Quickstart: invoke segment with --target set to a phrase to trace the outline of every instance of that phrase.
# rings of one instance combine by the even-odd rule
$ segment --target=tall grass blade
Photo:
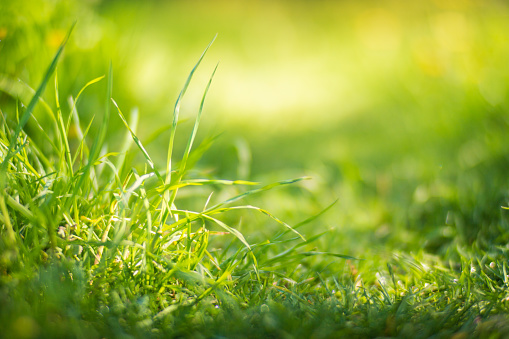
[[[110,102],[112,95],[113,71],[111,61],[110,64],[108,76],[107,90],[105,106],[105,111],[103,116],[103,120],[95,139],[93,143],[91,148],[87,165],[89,167],[93,166],[92,165],[98,157],[103,146],[105,139],[109,122],[110,116]]]
[[[212,82],[214,76],[217,70],[218,64],[217,64],[210,78],[203,95],[201,101],[198,113],[186,148],[182,159],[180,165],[179,174],[176,183],[177,185],[181,181],[185,173],[188,158],[196,136],[200,122],[203,110],[204,102]],[[174,202],[178,189],[174,189],[172,192],[172,195],[170,199],[170,204]]]
[[[19,135],[31,116],[50,79],[56,68],[58,61],[69,38],[74,28],[75,22],[66,35],[50,65],[46,71],[44,77],[37,90],[20,119],[11,137],[8,151],[0,167],[0,187],[4,187],[6,183],[5,172],[7,169],[7,164],[14,154]]]
[[[59,91],[58,86],[58,74],[55,70],[55,99],[57,110],[57,131],[59,132],[61,151],[65,154],[61,154],[60,159],[61,164],[60,168],[63,169],[63,162],[67,167],[67,169],[71,177],[73,174],[72,158],[69,145],[67,133],[67,129],[64,125],[64,123],[58,95]]]
[[[131,146],[134,139],[130,131],[125,135],[121,148],[120,154],[117,161],[115,165],[119,172],[122,173],[125,162],[127,157],[127,153]],[[131,110],[129,118],[129,126],[131,126],[131,130],[135,133],[137,129],[139,116],[139,112],[137,108]]]
[[[174,141],[179,115],[180,107],[182,99],[185,94],[193,76],[196,70],[200,64],[209,48],[215,40],[217,36],[217,33],[216,35],[209,44],[203,52],[198,61],[193,68],[188,77],[179,95],[175,104],[173,115],[173,120],[172,125],[170,131],[170,137],[168,149],[167,161],[166,176],[165,185],[169,185],[171,182],[171,178],[172,156],[174,145]],[[172,215],[170,211],[165,211],[164,206],[168,205],[171,209],[173,202],[170,197],[170,192],[164,192],[164,200],[167,204],[163,204],[163,210],[161,214],[161,219],[160,223],[164,224],[168,215]]]

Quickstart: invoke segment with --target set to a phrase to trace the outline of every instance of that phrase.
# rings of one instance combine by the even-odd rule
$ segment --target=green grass
[[[106,75],[84,80],[68,98],[71,69],[67,60],[80,60],[76,54],[64,55],[74,35],[65,39],[47,65],[31,64],[25,68],[38,74],[12,74],[6,65],[0,78],[1,104],[0,161],[0,338],[107,337],[377,337],[502,338],[509,335],[509,263],[507,205],[507,133],[509,125],[504,104],[490,107],[473,87],[464,97],[453,89],[433,85],[433,81],[415,80],[431,88],[421,100],[409,99],[403,87],[379,88],[379,113],[376,117],[365,112],[322,127],[313,137],[299,132],[275,135],[268,138],[277,148],[231,141],[227,135],[205,139],[197,133],[207,110],[207,95],[221,69],[214,65],[199,98],[194,119],[179,116],[187,103],[184,98],[200,64],[203,68],[210,44],[192,68],[173,107],[166,110],[151,136],[138,128],[150,119],[135,109],[124,115],[125,92],[115,94],[113,67],[99,57],[93,62],[103,62]],[[402,106],[406,111],[402,128],[392,128]],[[258,129],[245,134],[247,139],[261,133]],[[418,114],[420,108],[434,117]],[[218,169],[220,161],[228,168]]]
[[[194,156],[192,150],[205,99],[212,77],[205,91],[191,136],[177,170],[172,165],[172,153],[180,103],[190,81],[206,50],[190,74],[175,106],[168,150],[167,170],[162,172],[155,164],[114,100],[114,105],[127,130],[123,152],[106,152],[105,136],[110,117],[112,74],[110,69],[101,127],[90,143],[87,139],[90,127],[83,128],[77,118],[75,103],[65,119],[60,107],[58,94],[55,99],[56,112],[48,111],[54,119],[54,135],[41,128],[52,148],[51,152],[43,153],[23,131],[54,72],[67,38],[58,51],[45,76],[26,109],[21,108],[19,120],[11,130],[5,123],[1,132],[2,156],[1,174],[2,192],[0,203],[2,214],[2,269],[7,299],[12,289],[23,292],[23,287],[10,284],[34,283],[43,301],[39,307],[34,305],[33,316],[43,324],[46,316],[59,318],[56,325],[51,321],[36,334],[61,336],[76,324],[60,303],[75,303],[78,326],[73,330],[75,335],[85,334],[80,321],[88,322],[86,312],[108,307],[115,296],[121,304],[140,299],[147,315],[126,320],[119,314],[118,322],[128,321],[108,335],[119,335],[123,330],[127,333],[141,321],[148,324],[162,322],[179,308],[189,309],[205,303],[218,305],[231,300],[237,302],[236,293],[248,294],[241,299],[249,300],[255,286],[256,294],[263,293],[274,265],[294,262],[302,255],[330,255],[348,258],[339,254],[298,251],[300,247],[313,241],[305,239],[298,231],[265,210],[251,205],[235,205],[242,198],[281,186],[297,183],[303,179],[288,180],[248,190],[219,202],[210,195],[199,212],[176,207],[177,190],[195,186],[211,186],[211,190],[224,185],[257,185],[254,181],[203,179],[187,176]],[[280,224],[285,231],[277,235],[276,241],[257,244],[249,244],[242,233],[220,220],[221,215],[237,210],[256,210]],[[282,256],[268,259],[271,244],[299,241]],[[137,147],[145,159],[145,164],[128,164],[125,159],[132,147]],[[209,237],[230,237],[231,241],[225,250],[209,248]],[[18,312],[7,311],[4,316],[13,317],[14,327],[6,333],[22,337],[24,328],[16,328]],[[71,125],[82,138],[72,150],[68,136]],[[71,300],[57,292],[68,279],[70,285],[62,288],[79,299]],[[24,309],[22,321],[34,321]],[[58,77],[54,77],[55,93],[58,93]],[[19,302],[15,299],[4,304],[14,306]],[[94,298],[85,297],[90,292]],[[54,292],[44,290],[56,288]]]

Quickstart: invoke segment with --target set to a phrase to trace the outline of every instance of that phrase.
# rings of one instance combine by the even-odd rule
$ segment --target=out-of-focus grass
[[[2,61],[9,75],[30,74],[29,84],[35,82],[40,74],[40,65],[49,59],[72,20],[78,20],[75,36],[67,53],[72,55],[61,67],[77,76],[69,83],[62,84],[64,90],[76,88],[89,79],[77,70],[84,69],[89,73],[105,74],[103,59],[111,59],[120,78],[116,87],[128,106],[144,104],[143,111],[155,120],[169,102],[168,94],[179,90],[178,80],[192,64],[188,60],[217,32],[220,37],[212,53],[208,66],[221,59],[222,71],[218,75],[213,102],[215,119],[251,127],[255,124],[265,132],[301,132],[319,128],[365,110],[372,115],[380,115],[380,103],[388,103],[396,108],[413,105],[425,110],[446,100],[452,102],[461,101],[466,90],[477,89],[489,103],[499,104],[504,101],[506,70],[504,59],[507,49],[502,32],[506,26],[508,9],[500,2],[492,1],[414,2],[407,4],[391,2],[286,2],[282,1],[236,2],[167,2],[126,3],[114,1],[91,3],[61,3],[24,1],[20,4],[4,2],[3,52],[12,62]],[[199,77],[206,83],[206,72]],[[390,120],[400,119],[399,113]]]

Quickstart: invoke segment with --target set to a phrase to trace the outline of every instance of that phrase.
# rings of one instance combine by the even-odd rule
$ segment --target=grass
[[[64,39],[38,87],[26,97],[9,92],[4,77],[3,90],[11,94],[2,110],[0,184],[0,311],[1,337],[318,337],[480,337],[501,338],[509,335],[507,217],[500,205],[507,206],[505,135],[507,125],[496,112],[477,118],[451,139],[461,145],[471,142],[459,164],[436,174],[427,164],[402,162],[389,165],[377,153],[376,140],[386,138],[391,145],[415,137],[415,129],[400,137],[387,130],[374,137],[367,120],[362,124],[371,137],[368,150],[353,144],[356,154],[338,167],[324,165],[319,172],[324,181],[302,177],[262,185],[253,181],[224,179],[204,170],[199,162],[208,156],[211,140],[196,141],[206,97],[217,68],[213,71],[203,93],[198,111],[181,156],[177,158],[177,136],[182,120],[179,113],[183,97],[210,44],[189,74],[170,115],[165,167],[152,156],[145,139],[137,136],[140,115],[136,109],[125,115],[113,95],[113,74],[111,65],[106,76],[90,80],[67,105],[61,103],[58,80],[67,75],[55,72],[68,38]],[[94,105],[96,117],[86,122],[80,109],[90,89],[103,83],[107,86],[101,104]],[[108,138],[108,124],[117,116],[126,129],[120,143]],[[384,170],[380,177],[355,165],[370,161]],[[424,138],[434,130],[423,121],[418,136]],[[471,131],[481,123],[490,132],[489,138]],[[445,158],[456,151],[456,147],[438,145]],[[45,102],[45,88],[54,88],[54,103]],[[352,224],[362,229],[328,227],[337,224]],[[346,121],[343,134],[346,139],[353,129]],[[303,147],[301,151],[314,162],[313,151]],[[330,187],[339,192],[342,199],[331,198]],[[298,209],[313,210],[301,219]],[[42,106],[45,118],[33,113]],[[410,151],[418,148],[409,141]],[[436,158],[423,156],[421,162]],[[103,122],[96,129],[94,120]]]
[[[41,330],[41,334],[61,337],[73,323],[65,309],[61,314],[59,302],[70,302],[77,308],[76,321],[85,316],[82,312],[109,307],[112,297],[116,297],[121,304],[137,299],[142,300],[148,316],[129,320],[126,328],[118,327],[119,331],[129,332],[129,326],[137,326],[140,320],[147,323],[162,321],[178,308],[189,309],[205,302],[217,304],[232,297],[239,281],[244,281],[245,287],[266,285],[271,266],[282,263],[281,259],[262,257],[272,243],[249,244],[242,233],[219,219],[222,214],[243,209],[259,211],[280,224],[287,230],[278,235],[279,242],[302,242],[285,252],[298,255],[286,261],[295,261],[299,255],[314,255],[319,253],[296,250],[314,239],[306,240],[298,231],[265,210],[251,205],[233,205],[242,198],[281,186],[295,183],[303,179],[283,181],[247,191],[222,201],[215,201],[211,194],[200,211],[180,210],[175,203],[178,190],[190,186],[257,185],[250,181],[186,178],[193,155],[192,148],[211,78],[204,94],[191,136],[177,170],[172,167],[172,153],[180,103],[190,81],[206,50],[190,74],[175,106],[168,153],[167,170],[163,173],[157,168],[135,132],[135,126],[130,127],[116,102],[112,101],[127,129],[123,153],[106,152],[105,136],[110,116],[112,73],[110,68],[102,125],[89,146],[87,140],[90,127],[83,129],[75,113],[81,90],[65,120],[60,107],[58,93],[55,98],[56,112],[49,111],[54,121],[53,137],[41,128],[52,147],[52,152],[44,154],[23,131],[54,72],[67,37],[46,72],[45,76],[26,109],[22,109],[19,120],[11,131],[6,123],[1,133],[3,152],[1,170],[2,194],[0,201],[2,212],[2,266],[4,285],[50,279],[36,284],[43,301],[41,308],[34,306],[34,317],[55,317],[62,320]],[[210,252],[209,237],[232,237],[243,246],[238,247],[233,240],[230,244],[231,250]],[[126,162],[126,154],[133,145],[142,153],[146,161],[140,172]],[[74,150],[68,136],[71,125],[82,136]],[[56,291],[68,283],[67,291],[78,298],[71,301]],[[95,295],[92,306],[82,305],[87,293]],[[14,336],[23,336],[23,326],[17,329],[16,324],[9,333]],[[4,297],[9,298],[11,289],[24,290],[21,286],[11,286]],[[73,330],[76,335],[84,334],[81,325]],[[58,77],[54,77],[56,94],[58,90]],[[21,282],[15,279],[15,275],[22,275]],[[18,313],[6,312],[6,316],[10,317]],[[58,288],[53,293],[46,288]],[[59,300],[49,300],[51,294]],[[297,237],[288,238],[288,232]]]

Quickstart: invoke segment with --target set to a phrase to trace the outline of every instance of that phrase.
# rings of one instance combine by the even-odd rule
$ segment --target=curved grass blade
[[[119,107],[113,98],[111,98],[111,100],[117,109],[119,116],[124,124],[131,134],[131,136],[134,141],[138,147],[142,152],[149,165],[151,168],[155,173],[160,180],[164,182],[164,180],[156,168],[153,161],[148,153],[135,133],[130,127],[125,118]]]
[[[275,187],[291,184],[304,180],[309,179],[308,177],[299,178],[290,180],[286,180],[270,184],[258,189],[253,190],[243,193],[232,198],[228,199],[205,210],[199,214],[208,215],[221,213],[233,208],[227,208],[222,206],[227,205],[243,198],[247,196],[265,191]],[[196,215],[189,220],[186,218],[179,220],[172,224],[164,226],[161,223],[162,230],[167,231],[171,228],[175,229],[176,227],[180,226],[185,222],[194,220],[198,218]],[[181,211],[176,209],[172,212],[177,215],[182,214],[185,215],[184,211]],[[305,240],[300,233],[297,232],[298,235]],[[288,224],[287,228],[292,229]],[[198,214],[194,212],[190,214]]]
[[[82,87],[78,93],[78,94],[75,99],[72,103],[71,112],[73,112],[76,110],[76,106],[81,95],[84,90],[91,85],[96,83],[105,78],[104,74],[103,76],[98,77],[88,82]],[[67,131],[69,130],[70,124],[72,120],[73,116],[73,114],[72,113],[69,117],[67,124]]]
[[[226,230],[228,232],[232,234],[236,237],[250,250],[251,250],[251,246],[249,244],[245,239],[241,232],[229,226],[221,221],[206,214],[201,213],[197,213],[198,216],[206,219],[212,221],[222,228]]]
[[[113,76],[113,71],[111,61],[110,63],[108,77],[107,92],[105,106],[105,112],[103,116],[103,120],[95,139],[92,145],[89,156],[88,163],[86,165],[89,169],[98,157],[103,146],[106,136],[108,126],[110,117],[110,100],[112,96]]]
[[[311,177],[303,177],[289,180],[285,180],[277,182],[261,187],[261,188],[248,191],[217,204],[204,211],[205,214],[213,210],[215,210],[221,207],[232,203],[248,196],[266,191],[276,187],[281,186],[293,184],[303,180],[309,180]]]
[[[180,188],[190,186],[216,185],[223,185],[227,186],[238,185],[260,185],[256,182],[247,181],[243,180],[235,180],[213,179],[191,179],[189,180],[184,180],[177,184],[173,184],[168,186],[166,185],[156,188],[157,192],[161,193],[168,190],[171,191]]]
[[[236,206],[228,208],[228,210],[241,209],[251,209],[256,210],[266,215],[281,225],[282,225],[288,229],[288,231],[290,231],[296,234],[304,241],[306,241],[305,237],[294,228],[283,221],[276,217],[268,211],[258,207],[250,205],[246,205],[244,206]]]
[[[300,228],[300,227],[305,225],[315,220],[324,214],[334,206],[339,200],[340,199],[338,199],[334,201],[334,202],[318,213],[296,224],[293,228],[294,229]],[[288,233],[291,230],[287,230],[278,235],[276,235],[274,239],[276,240]]]

